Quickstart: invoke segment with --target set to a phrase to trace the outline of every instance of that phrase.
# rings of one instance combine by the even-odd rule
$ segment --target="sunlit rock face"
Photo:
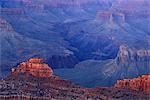
[[[30,59],[28,60],[30,61],[24,62],[19,65],[18,66],[17,68],[13,68],[12,71],[13,74],[24,73],[26,72],[31,74],[32,75],[36,77],[51,77],[53,75],[53,71],[52,70],[47,64],[43,63],[43,60],[41,59],[35,58]]]
[[[16,100],[20,100],[20,98],[26,100],[32,99],[41,100],[52,100],[50,99],[59,100],[90,100],[96,100],[94,99],[102,100],[100,99],[104,100],[111,99],[109,100],[116,99],[142,99],[147,100],[149,96],[148,94],[141,91],[135,91],[123,89],[120,89],[112,87],[105,87],[89,88],[85,88],[72,84],[70,81],[64,80],[54,75],[50,67],[46,68],[49,67],[47,65],[43,63],[43,60],[35,58],[31,58],[33,59],[29,59],[27,62],[21,63],[18,67],[18,68],[12,70],[12,73],[4,79],[0,81],[0,99],[3,100],[10,100],[14,99]]]
[[[117,83],[115,85],[116,88],[125,89],[129,89],[138,91],[142,91],[145,92],[150,93],[150,75],[144,75],[142,76],[137,78],[131,79],[126,79],[117,81]]]

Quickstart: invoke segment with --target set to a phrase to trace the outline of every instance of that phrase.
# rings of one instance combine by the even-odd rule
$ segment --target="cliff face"
[[[1,18],[0,19],[0,27],[1,31],[8,31],[6,32],[10,31],[13,31],[13,29],[9,23],[5,20]]]
[[[150,51],[149,49],[145,50],[135,50],[131,49],[124,45],[123,45],[119,47],[121,48],[120,49],[118,54],[117,61],[118,66],[120,66],[120,68],[125,68],[125,69],[129,71],[126,72],[129,72],[130,69],[131,72],[131,69],[133,73],[129,73],[131,74],[138,75],[146,74],[150,74],[150,70],[149,72],[150,66]],[[128,76],[130,76],[129,74]]]
[[[13,68],[12,71],[13,74],[23,73],[27,72],[36,77],[51,77],[53,73],[52,69],[46,64],[43,63],[42,59],[36,59],[38,58],[34,59],[30,59],[29,61],[21,63],[17,68]]]
[[[97,20],[100,20],[106,22],[112,23],[113,22],[120,23],[124,23],[125,21],[125,14],[114,11],[115,12],[111,11],[98,11],[96,17]]]
[[[117,83],[115,85],[116,88],[125,89],[129,89],[139,91],[143,91],[149,93],[150,93],[150,75],[144,75],[142,76],[137,78],[131,79],[126,79],[117,81]]]
[[[37,59],[33,58],[35,59],[31,59],[26,62],[22,63],[18,66],[18,68],[12,70],[12,73],[8,77],[3,80],[0,81],[0,99],[4,100],[13,99],[17,100],[24,99],[29,99],[48,100],[52,99],[59,100],[66,100],[70,99],[75,100],[87,100],[92,99],[90,100],[100,99],[104,100],[111,99],[135,99],[139,98],[146,99],[148,98],[148,95],[142,92],[137,92],[122,90],[115,88],[97,88],[89,89],[80,87],[75,85],[68,81],[62,79],[54,75],[53,74],[52,70],[45,64],[43,62],[41,59]]]

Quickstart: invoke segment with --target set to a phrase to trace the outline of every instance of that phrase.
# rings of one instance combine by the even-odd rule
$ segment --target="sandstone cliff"
[[[137,78],[131,79],[126,79],[117,81],[117,83],[115,85],[116,88],[125,89],[130,89],[138,91],[143,91],[149,93],[150,93],[150,75],[144,75],[142,76]]]

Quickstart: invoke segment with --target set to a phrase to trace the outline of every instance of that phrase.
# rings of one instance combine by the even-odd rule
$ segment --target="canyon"
[[[0,3],[1,7],[0,8],[1,13],[0,20],[0,56],[0,79],[5,78],[10,72],[12,68],[13,68],[22,62],[26,61],[30,58],[36,57],[43,58],[44,61],[51,66],[55,73],[65,79],[69,79],[74,82],[82,86],[92,87],[101,86],[112,86],[117,80],[129,78],[134,78],[143,75],[150,75],[150,40],[150,32],[149,28],[150,24],[149,1],[147,0],[131,0],[133,1],[125,0],[66,0],[66,2],[59,0],[1,0]]]
[[[116,58],[114,59],[105,60],[101,61],[97,60],[89,60],[81,62],[74,67],[76,68],[70,69],[63,69],[55,70],[56,75],[58,75],[66,79],[73,81],[73,82],[82,86],[88,87],[105,86],[111,86],[116,83],[117,80],[129,78],[134,78],[143,75],[149,75],[150,73],[150,61],[149,50],[134,50],[130,48],[126,45],[121,45],[119,48],[119,50]]]
[[[148,100],[149,96],[149,94],[142,91],[132,91],[132,87],[131,90],[121,89],[123,88],[120,89],[119,85],[115,85],[115,87],[106,87],[88,88],[84,88],[76,85],[69,81],[65,80],[62,79],[54,74],[52,70],[48,65],[44,63],[42,59],[36,58],[32,58],[25,62],[24,62],[17,66],[16,69],[12,69],[12,70],[11,74],[4,79],[0,81],[0,99],[3,100],[13,99],[18,100],[23,99],[46,100],[53,99],[57,100],[70,99],[74,100],[81,99],[87,100],[92,99],[90,100],[100,99],[104,100],[119,99],[139,99]]]

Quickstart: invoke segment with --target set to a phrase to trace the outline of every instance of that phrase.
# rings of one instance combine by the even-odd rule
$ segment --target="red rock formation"
[[[125,89],[129,89],[139,91],[143,91],[149,93],[150,93],[150,75],[144,75],[138,78],[130,79],[126,79],[117,81],[117,83],[115,85],[116,88]]]
[[[126,99],[138,99],[143,98],[147,99],[148,95],[142,92],[137,92],[122,90],[115,88],[97,88],[89,89],[80,87],[73,84],[69,81],[64,80],[54,75],[52,70],[48,65],[44,64],[42,59],[34,58],[32,59],[31,59],[26,62],[21,63],[17,68],[12,70],[12,74],[3,80],[0,81],[0,100],[21,100],[19,99],[28,100],[32,100],[30,99],[37,100],[52,100],[50,99],[59,100],[72,100],[70,99],[77,100],[99,100]],[[143,83],[144,89],[146,89],[147,85]],[[146,79],[142,80],[145,81]]]
[[[36,77],[51,77],[53,73],[52,69],[46,64],[44,64],[42,59],[34,58],[33,59],[29,59],[29,61],[21,63],[17,68],[13,69],[12,70],[13,75],[14,74],[27,72],[31,74]]]

